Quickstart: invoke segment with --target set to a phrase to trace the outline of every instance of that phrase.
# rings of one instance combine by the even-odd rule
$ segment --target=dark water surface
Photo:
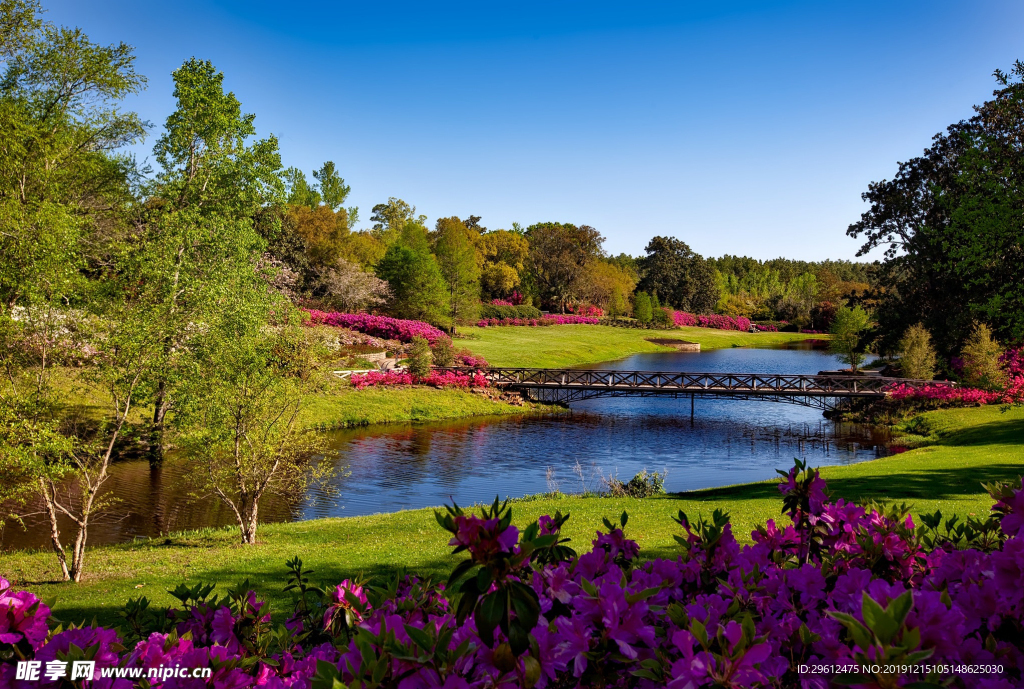
[[[666,490],[679,491],[772,478],[775,468],[787,468],[797,456],[815,465],[848,464],[885,455],[886,433],[864,425],[832,423],[821,416],[821,410],[771,402],[698,399],[691,424],[689,399],[592,399],[574,404],[570,413],[547,416],[480,418],[433,424],[373,427],[330,433],[329,438],[339,467],[347,466],[350,475],[334,479],[335,496],[313,493],[295,505],[268,498],[260,508],[263,521],[358,515],[440,505],[453,498],[464,505],[505,497],[544,492],[556,486],[564,492],[602,489],[601,475],[627,480],[641,469],[668,471]],[[108,517],[90,528],[89,544],[113,543],[175,531],[233,523],[229,512],[213,500],[189,501],[180,463],[170,460],[152,470],[147,462],[122,462],[114,465],[108,487],[121,501]],[[781,349],[729,349],[698,353],[640,354],[591,368],[661,371],[811,374],[840,367],[834,357],[806,346]],[[27,532],[8,526],[2,541],[4,548],[46,546],[48,529],[35,520]]]

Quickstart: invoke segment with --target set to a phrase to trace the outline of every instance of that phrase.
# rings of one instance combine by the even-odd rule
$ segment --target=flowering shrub
[[[806,334],[824,334],[824,332],[819,330],[811,329],[800,329],[799,333]]]
[[[489,304],[496,306],[515,306],[511,301],[499,299],[493,299]]]
[[[585,305],[569,304],[566,308],[571,313],[579,316],[594,317],[600,317],[604,315],[603,309],[594,305]]]
[[[426,376],[419,377],[407,372],[386,371],[388,372],[369,371],[365,374],[355,374],[351,376],[351,380],[356,389],[361,390],[367,387],[422,384],[440,388],[451,387],[467,388],[472,387],[487,387],[489,383],[486,377],[479,371],[462,373],[450,371],[439,372],[434,370]]]
[[[750,320],[745,317],[737,317],[714,314],[708,315],[696,315],[676,310],[673,315],[674,322],[677,327],[700,327],[730,330],[746,331],[750,329]]]
[[[439,339],[448,337],[445,333],[431,325],[420,321],[406,320],[368,314],[347,314],[314,310],[308,310],[311,324],[320,324],[349,329],[383,339],[397,340],[403,342],[411,342],[414,337],[421,336],[432,344]]]
[[[476,327],[521,326],[530,326],[534,327],[573,324],[587,324],[596,325],[600,323],[599,318],[574,315],[548,315],[541,318],[491,318],[481,319],[476,323]]]
[[[246,581],[223,599],[210,596],[213,586],[199,584],[172,591],[182,604],[166,611],[148,611],[145,599],[131,600],[123,614],[128,630],[47,627],[48,609],[31,593],[15,592],[0,578],[0,686],[39,687],[56,683],[15,681],[11,660],[95,659],[97,667],[146,668],[172,664],[213,668],[209,687],[484,687],[789,688],[941,686],[1011,689],[1024,683],[1024,484],[989,486],[995,503],[988,519],[943,519],[941,513],[921,515],[919,527],[902,507],[865,507],[830,498],[818,472],[797,461],[780,485],[788,525],[769,521],[752,533],[752,545],[737,544],[727,515],[717,509],[708,519],[678,514],[680,556],[640,562],[638,545],[625,536],[626,513],[597,532],[588,552],[577,554],[560,534],[568,515],[544,516],[521,531],[512,524],[511,508],[496,501],[478,517],[455,506],[435,515],[457,553],[467,553],[444,586],[406,576],[380,588],[349,580],[325,590],[309,585],[309,573],[296,557],[287,589],[296,595],[295,614],[277,629]],[[847,673],[800,671],[801,666],[833,668],[840,665],[854,668]],[[197,686],[174,680],[148,682],[155,689]],[[92,687],[128,687],[127,680],[92,683]],[[451,589],[459,595],[455,609],[448,603]]]
[[[467,350],[461,350],[456,356],[457,362],[459,365],[471,368],[488,368],[489,364],[484,357],[473,354]]]
[[[1006,373],[1006,386],[1001,390],[986,390],[970,387],[930,385],[916,389],[906,384],[896,384],[886,389],[889,398],[898,401],[905,400],[933,402],[941,406],[981,405],[996,404],[1008,405],[1024,403],[1024,348],[1009,349],[1000,356],[1001,369]]]
[[[757,332],[779,332],[778,326],[771,324],[752,324],[751,328]]]

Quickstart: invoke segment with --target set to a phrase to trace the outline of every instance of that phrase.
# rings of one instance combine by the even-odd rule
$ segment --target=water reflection
[[[643,468],[668,471],[667,490],[678,491],[771,478],[775,469],[789,467],[794,457],[806,458],[812,465],[847,464],[884,455],[887,436],[878,429],[854,424],[836,424],[823,419],[820,410],[778,403],[713,399],[696,401],[694,419],[690,421],[690,399],[594,399],[573,404],[571,412],[555,416],[472,419],[440,424],[367,428],[329,434],[339,467],[348,466],[349,475],[335,479],[336,495],[314,493],[298,505],[267,498],[260,511],[265,521],[357,515],[439,505],[454,498],[461,504],[488,501],[497,495],[519,496],[549,490],[548,470],[561,491],[599,490],[601,475],[627,479]],[[117,516],[90,529],[90,543],[112,543],[179,530],[232,523],[231,514],[213,499],[190,500],[182,463],[172,460],[153,470],[144,462],[122,462],[114,466],[108,489],[122,501],[114,511]],[[701,353],[643,354],[595,367],[625,370],[805,374],[839,367],[833,356],[805,347],[767,350],[739,348]],[[3,536],[4,547],[41,547],[47,545],[46,528],[37,520],[26,533],[10,526]]]

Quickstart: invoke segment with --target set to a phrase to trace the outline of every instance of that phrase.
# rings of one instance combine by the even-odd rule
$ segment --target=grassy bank
[[[78,621],[93,618],[114,622],[113,612],[129,597],[143,595],[162,605],[172,601],[165,591],[181,581],[210,581],[222,589],[247,576],[279,614],[290,604],[281,591],[286,578],[283,562],[296,553],[315,571],[314,580],[330,582],[357,575],[372,577],[406,570],[439,577],[447,575],[453,563],[445,534],[437,525],[429,509],[390,514],[262,526],[258,547],[240,547],[234,530],[212,530],[89,550],[88,581],[79,585],[51,583],[56,572],[50,552],[10,553],[0,556],[0,572],[20,585],[57,599],[56,614],[63,619]],[[1002,413],[995,407],[984,408],[930,412],[914,423],[918,429],[929,427],[931,445],[876,461],[821,470],[835,496],[855,500],[874,499],[912,503],[914,514],[940,509],[946,514],[987,514],[991,502],[979,484],[984,481],[1012,480],[1024,472],[1024,409]],[[515,523],[522,525],[556,509],[573,513],[565,531],[578,547],[585,547],[604,517],[630,512],[627,534],[639,542],[646,557],[676,553],[672,535],[678,529],[670,519],[680,508],[692,516],[721,508],[731,512],[735,533],[743,540],[756,525],[780,515],[781,503],[775,481],[770,481],[645,500],[565,497],[524,501],[514,505]]]
[[[357,390],[346,384],[339,384],[332,390],[309,401],[302,413],[301,422],[304,426],[324,430],[330,430],[374,424],[421,422],[437,421],[474,416],[519,414],[537,411],[551,411],[559,408],[532,404],[517,406],[494,400],[459,389],[439,389],[427,387],[392,388],[369,388]]]
[[[595,325],[563,325],[544,327],[468,327],[461,330],[470,339],[459,340],[458,344],[485,358],[492,366],[513,366],[551,368],[597,363],[621,358],[637,353],[673,351],[671,347],[665,347],[649,342],[648,338],[675,339],[700,343],[703,350],[742,346],[767,346],[819,337],[794,333],[751,333],[692,327],[669,330],[644,330]]]

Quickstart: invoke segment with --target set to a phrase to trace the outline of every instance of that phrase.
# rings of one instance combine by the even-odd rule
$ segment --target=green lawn
[[[0,572],[20,586],[57,599],[56,616],[78,622],[96,617],[101,621],[114,622],[114,611],[129,597],[143,595],[162,605],[172,601],[165,591],[180,581],[216,583],[221,590],[247,576],[280,614],[289,602],[280,591],[285,581],[284,561],[296,553],[317,571],[313,579],[331,583],[352,575],[379,576],[405,570],[438,577],[446,575],[455,560],[449,556],[446,534],[437,526],[430,509],[379,515],[262,526],[259,546],[238,547],[233,530],[211,530],[118,546],[89,549],[87,581],[79,585],[51,583],[55,575],[54,559],[49,552],[10,553],[0,556]],[[1001,413],[997,407],[929,412],[912,426],[929,429],[931,445],[885,459],[822,470],[835,496],[859,500],[870,498],[912,503],[914,514],[942,509],[945,514],[987,514],[990,501],[979,484],[984,481],[1016,479],[1024,470],[1024,409]],[[556,509],[573,513],[565,531],[579,547],[585,547],[604,516],[612,517],[626,510],[631,514],[626,534],[638,540],[646,557],[676,553],[672,535],[678,529],[670,519],[680,508],[693,516],[721,508],[731,512],[735,533],[744,540],[755,525],[779,516],[781,504],[775,482],[763,482],[645,500],[567,497],[519,502],[514,507],[515,523],[522,525]]]
[[[519,414],[537,411],[552,411],[560,408],[541,405],[516,406],[484,397],[464,390],[423,387],[388,388],[369,388],[358,390],[346,384],[339,384],[329,393],[321,395],[309,401],[302,412],[301,423],[305,426],[322,430],[329,430],[374,424],[391,423],[426,422],[474,416]]]
[[[648,338],[675,339],[700,343],[702,350],[740,346],[765,346],[820,337],[795,333],[751,333],[692,327],[667,330],[644,330],[596,325],[561,325],[544,327],[468,327],[460,330],[470,338],[457,340],[457,345],[484,357],[493,366],[511,366],[553,368],[595,363],[623,358],[636,353],[667,351],[672,349],[649,342]]]

